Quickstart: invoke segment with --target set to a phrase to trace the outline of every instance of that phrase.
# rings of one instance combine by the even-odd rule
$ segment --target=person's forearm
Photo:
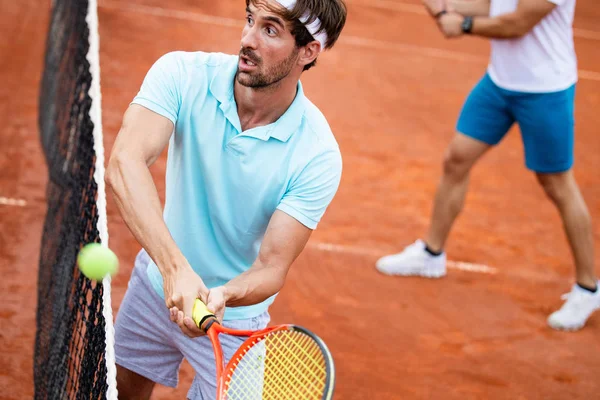
[[[107,169],[106,180],[107,184],[112,190],[119,211],[126,224],[136,239],[156,263],[163,277],[167,274],[175,271],[181,267],[187,265],[185,258],[174,241],[163,219],[159,196],[148,167],[143,161],[131,160],[125,156],[113,155]]]
[[[523,19],[518,17],[515,13],[510,13],[491,18],[489,17],[477,17],[473,18],[473,26],[471,32],[474,35],[490,38],[503,39],[517,38],[526,34],[530,29]]]
[[[465,16],[489,16],[490,4],[490,0],[449,0],[447,4],[448,9],[455,12]]]
[[[287,272],[287,268],[267,264],[257,260],[251,268],[233,279],[224,285],[225,291],[225,301],[227,306],[232,307],[253,305],[263,301],[280,291],[283,286]]]

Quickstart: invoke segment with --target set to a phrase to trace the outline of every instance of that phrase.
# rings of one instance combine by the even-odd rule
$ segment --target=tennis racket
[[[290,325],[279,325],[256,331],[235,330],[224,327],[219,323],[214,315],[201,300],[197,299],[193,308],[192,316],[197,326],[205,332],[211,340],[216,362],[217,400],[256,400],[260,399],[309,400],[330,400],[333,395],[335,375],[333,359],[324,342],[313,333],[301,327]],[[248,337],[232,357],[228,364],[224,365],[223,354],[218,334],[224,334]]]

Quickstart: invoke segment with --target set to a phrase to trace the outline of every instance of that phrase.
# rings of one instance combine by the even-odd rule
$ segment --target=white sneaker
[[[422,240],[418,240],[406,248],[400,253],[386,256],[379,259],[376,263],[377,270],[388,275],[417,276],[432,278],[440,278],[446,274],[446,256],[445,252],[438,256],[434,256],[428,253],[425,249],[425,244]]]
[[[593,293],[580,288],[576,283],[570,292],[561,297],[566,301],[560,309],[549,316],[547,320],[550,327],[560,330],[568,330],[573,331],[582,328],[592,313],[600,308],[600,289]],[[600,280],[597,284],[600,286]]]

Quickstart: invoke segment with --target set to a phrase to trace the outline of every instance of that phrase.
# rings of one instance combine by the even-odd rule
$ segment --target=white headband
[[[321,26],[321,22],[319,18],[315,18],[313,22],[309,24],[306,23],[309,19],[307,14],[306,14],[299,19],[305,26],[311,35],[320,43],[322,52],[325,48],[325,45],[327,41],[327,34],[323,31],[317,33]],[[296,0],[275,0],[284,7],[291,11],[296,4]]]

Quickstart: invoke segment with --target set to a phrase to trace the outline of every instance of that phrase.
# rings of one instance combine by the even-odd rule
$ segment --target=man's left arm
[[[280,291],[284,284],[289,268],[304,248],[312,232],[313,231],[282,211],[276,210],[269,223],[258,256],[252,266],[246,271],[222,286],[210,290],[207,305],[210,310],[216,313],[217,317],[222,318],[225,305],[229,307],[246,306],[260,303]]]
[[[290,267],[303,249],[336,193],[341,179],[342,160],[338,149],[325,152],[313,158],[292,180],[288,189],[270,220],[257,258],[249,269],[224,285],[210,290],[207,303],[207,307],[216,314],[218,318],[222,318],[225,305],[230,307],[245,306],[260,303],[280,291],[283,286]]]
[[[471,34],[483,37],[499,39],[504,39],[517,38],[526,34],[555,8],[557,4],[561,0],[520,0],[515,11],[493,17],[476,16],[472,18],[469,30]],[[463,29],[465,21],[465,17],[456,13],[448,13],[438,18],[438,24],[447,37],[456,37],[465,33]]]
[[[422,2],[429,14],[436,19],[447,12],[454,12],[466,16],[489,16],[490,8],[490,0],[422,0]]]

